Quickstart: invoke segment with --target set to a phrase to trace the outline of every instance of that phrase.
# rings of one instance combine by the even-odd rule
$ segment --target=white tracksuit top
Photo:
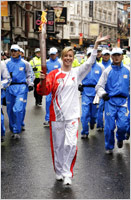
[[[51,91],[52,93],[52,99],[50,107],[50,121],[61,121],[74,119],[80,117],[80,108],[79,95],[78,86],[84,78],[89,72],[96,59],[97,52],[98,51],[94,49],[89,59],[84,63],[80,66],[76,68],[72,68],[69,72],[62,71],[61,68],[59,69],[54,70],[47,75],[46,80],[46,95],[48,95]],[[40,95],[44,95],[42,93],[42,87],[39,83],[37,86],[37,91]]]

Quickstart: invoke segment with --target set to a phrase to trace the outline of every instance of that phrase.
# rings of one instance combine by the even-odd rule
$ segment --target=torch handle
[[[42,31],[39,36],[40,45],[41,55],[41,69],[45,75],[46,77],[46,24],[42,24]],[[46,94],[46,79],[43,79],[42,82],[42,93],[45,94]]]
[[[42,92],[45,96],[46,94],[46,78],[45,79],[42,80]],[[45,78],[46,76],[46,66],[41,66],[42,70],[45,75]]]

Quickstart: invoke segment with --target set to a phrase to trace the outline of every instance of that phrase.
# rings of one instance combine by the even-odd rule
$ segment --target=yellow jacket
[[[127,55],[123,55],[123,63],[124,65],[128,65],[129,67],[130,63],[130,59]]]
[[[77,58],[74,58],[74,60],[72,64],[72,67],[76,67],[80,66],[80,63],[79,63]]]
[[[41,58],[38,58],[36,55],[35,58],[34,56],[30,62],[31,65],[33,69],[35,76],[35,78],[39,78],[40,77],[41,65]],[[37,69],[34,69],[35,68]]]

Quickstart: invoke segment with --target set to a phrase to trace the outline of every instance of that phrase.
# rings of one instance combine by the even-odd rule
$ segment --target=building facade
[[[55,29],[54,33],[47,34],[47,51],[52,46],[56,46],[60,52],[64,46],[71,45],[80,49],[86,48],[90,45],[93,44],[99,32],[102,32],[104,36],[109,34],[111,36],[110,43],[114,46],[117,46],[119,37],[118,32],[118,13],[119,5],[121,4],[123,10],[125,9],[129,10],[130,5],[129,3],[125,4],[121,2],[117,1],[8,1],[8,16],[1,16],[1,49],[5,51],[5,50],[9,50],[12,43],[16,43],[20,45],[25,51],[26,58],[32,56],[36,47],[39,47],[39,35],[38,31],[35,31],[35,12],[45,10],[54,10],[54,8],[66,8],[67,11],[66,22],[65,24],[61,24],[55,23]],[[125,39],[129,41],[129,14],[128,17],[128,34]]]

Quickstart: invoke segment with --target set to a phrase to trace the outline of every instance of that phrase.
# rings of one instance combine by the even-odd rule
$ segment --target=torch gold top
[[[47,12],[43,11],[42,12],[41,19],[41,23],[39,27],[39,32],[43,31],[42,30],[42,24],[46,24],[47,23],[47,19],[46,18]]]

